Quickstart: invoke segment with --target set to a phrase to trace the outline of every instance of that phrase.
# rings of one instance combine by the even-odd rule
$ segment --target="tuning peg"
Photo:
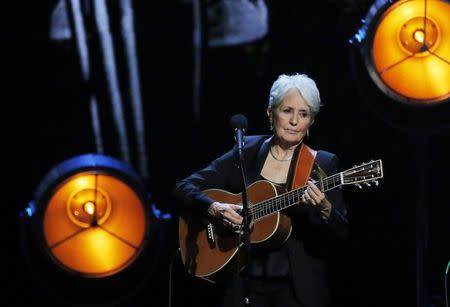
[[[372,185],[368,182],[366,182],[364,183],[368,186],[370,186]]]
[[[376,180],[374,181],[375,185],[376,186],[380,185],[379,184],[378,180]]]
[[[362,189],[362,186],[360,184],[356,184],[357,187],[361,189]]]

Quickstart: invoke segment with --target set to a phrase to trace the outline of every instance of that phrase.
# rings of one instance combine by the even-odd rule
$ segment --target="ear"
[[[269,106],[266,111],[267,114],[269,119],[270,120],[272,116],[272,110]]]

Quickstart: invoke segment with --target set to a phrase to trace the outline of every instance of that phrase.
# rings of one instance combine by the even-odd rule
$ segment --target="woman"
[[[248,187],[260,180],[269,181],[281,195],[298,186],[304,186],[300,203],[281,210],[282,216],[288,217],[291,224],[289,235],[279,245],[271,246],[252,244],[250,261],[243,271],[250,280],[238,278],[222,283],[224,294],[223,306],[243,306],[248,303],[242,299],[248,295],[251,306],[284,306],[311,307],[328,306],[330,302],[326,266],[331,251],[347,238],[348,226],[346,215],[346,207],[340,190],[335,188],[323,194],[315,183],[319,176],[329,176],[338,172],[338,159],[335,154],[322,150],[314,151],[305,144],[309,129],[314,122],[321,106],[320,95],[315,82],[305,74],[283,75],[278,77],[271,87],[267,115],[273,135],[246,136],[245,140],[244,153],[246,180]],[[226,227],[239,232],[243,219],[240,214],[242,207],[237,203],[225,203],[204,193],[208,189],[221,189],[235,194],[241,192],[240,171],[235,162],[234,151],[230,150],[203,169],[178,182],[174,191],[174,195],[180,205],[180,210],[188,210],[191,214],[221,222]],[[295,181],[301,176],[307,174],[303,182]],[[309,153],[312,158],[310,163],[306,158]],[[310,169],[305,165],[311,163]]]

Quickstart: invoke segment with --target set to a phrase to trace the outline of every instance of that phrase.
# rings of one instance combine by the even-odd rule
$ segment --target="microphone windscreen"
[[[246,130],[248,126],[248,122],[247,117],[242,114],[236,114],[232,116],[230,120],[230,125],[233,130],[238,129]]]

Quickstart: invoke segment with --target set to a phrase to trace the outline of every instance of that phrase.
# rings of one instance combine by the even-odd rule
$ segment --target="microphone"
[[[240,152],[243,148],[244,144],[244,133],[248,126],[248,121],[246,117],[244,115],[240,114],[236,114],[231,117],[230,121],[230,125],[233,130],[234,130],[235,134],[235,138],[237,146],[237,148]]]

